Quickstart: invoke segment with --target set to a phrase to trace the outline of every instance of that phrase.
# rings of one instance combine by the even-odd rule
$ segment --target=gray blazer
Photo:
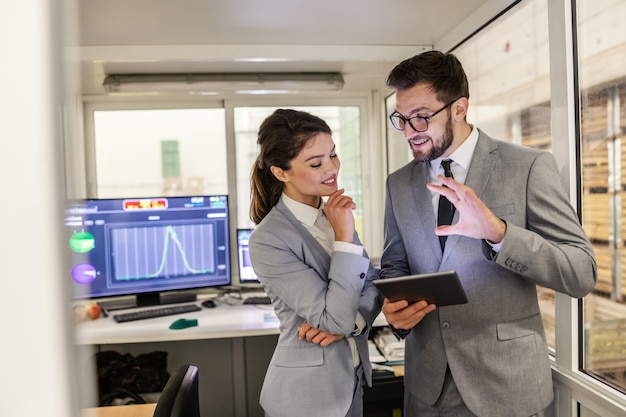
[[[468,296],[469,304],[438,308],[412,329],[406,340],[405,369],[405,411],[411,416],[416,399],[432,406],[440,395],[447,364],[468,408],[478,416],[530,416],[547,407],[552,400],[553,392],[548,351],[535,286],[540,285],[576,297],[582,297],[593,289],[597,274],[593,250],[562,187],[555,161],[552,154],[493,140],[481,131],[465,183],[493,212],[507,223],[507,232],[500,252],[495,256],[486,242],[458,235],[449,235],[443,254],[435,233],[436,221],[427,184],[429,177],[429,163],[412,162],[388,176],[385,215],[385,244],[381,262],[381,277],[388,277],[437,271],[456,270]]]
[[[250,255],[255,272],[271,300],[280,324],[280,333],[277,345],[267,371],[261,392],[260,403],[267,414],[273,417],[304,415],[326,417],[344,417],[353,401],[355,378],[351,349],[346,339],[339,340],[324,348],[298,338],[298,327],[305,322],[330,333],[349,335],[354,331],[357,309],[367,321],[367,330],[354,337],[368,385],[371,385],[371,365],[369,361],[367,339],[372,323],[380,312],[382,299],[371,281],[378,278],[378,272],[372,265],[366,255],[360,256],[342,252],[333,252],[331,257],[280,200],[255,229],[250,238]],[[360,242],[355,233],[355,244]]]

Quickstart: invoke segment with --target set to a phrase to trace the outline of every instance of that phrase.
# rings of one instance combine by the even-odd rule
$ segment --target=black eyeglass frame
[[[389,117],[390,122],[394,128],[400,131],[404,131],[406,127],[400,128],[394,121],[394,117],[395,118],[402,120],[405,127],[408,122],[412,129],[417,132],[423,132],[428,130],[429,124],[429,120],[450,106],[462,97],[458,97],[444,105],[444,106],[429,116],[421,116],[417,115],[407,118],[406,118],[396,111],[393,112]],[[427,128],[420,130],[421,129],[416,129],[411,120],[418,118],[424,120]]]

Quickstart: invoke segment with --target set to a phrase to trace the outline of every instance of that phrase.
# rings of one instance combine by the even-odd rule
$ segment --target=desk
[[[200,340],[278,334],[278,322],[271,305],[245,305],[240,303],[233,305],[218,303],[215,308],[204,308],[200,311],[171,316],[120,323],[115,322],[112,317],[102,318],[92,321],[81,322],[76,327],[76,343],[81,344],[89,344],[93,345],[123,343],[137,343],[171,341]],[[183,317],[187,319],[198,319],[198,326],[188,328],[180,330],[172,330],[168,328],[172,322]],[[199,305],[206,297],[200,297],[195,303]],[[140,308],[124,311],[140,311]],[[114,310],[110,315],[116,314]]]
[[[201,415],[219,415],[239,417],[250,417],[259,415],[258,396],[266,368],[276,343],[279,331],[278,322],[271,305],[245,305],[239,300],[230,300],[237,303],[232,305],[222,302],[216,302],[217,306],[190,313],[122,323],[115,322],[111,316],[117,312],[110,312],[109,317],[102,317],[96,320],[80,322],[75,327],[75,344],[87,362],[82,368],[95,370],[94,357],[97,351],[113,350],[134,355],[155,351],[164,351],[168,353],[167,359],[170,370],[182,363],[190,363],[199,367],[199,382]],[[197,319],[198,326],[177,330],[169,329],[169,325],[180,318]],[[200,294],[195,304],[199,304],[212,295]],[[97,404],[83,404],[84,408]],[[246,293],[251,296],[260,294]]]
[[[404,389],[402,377],[397,377],[392,373],[385,371],[379,371],[375,370],[372,375],[373,385],[371,388],[367,386],[364,387],[364,417],[389,417],[395,415],[401,414],[403,407]],[[398,410],[397,413],[392,410]]]
[[[200,311],[178,315],[121,323],[117,323],[110,317],[80,323],[75,327],[76,343],[80,345],[100,345],[126,343],[138,343],[172,341],[197,340],[244,337],[270,335],[277,335],[279,323],[271,305],[245,305],[240,302],[233,305],[218,303],[216,308],[204,308]],[[172,322],[183,317],[189,319],[198,319],[198,326],[188,328],[180,330],[172,330],[168,328]],[[374,326],[383,326],[387,324],[382,312],[375,321]],[[195,303],[199,304],[209,296],[200,295]],[[250,296],[261,295],[257,293],[249,293]],[[112,311],[110,315],[116,314]]]
[[[81,410],[81,417],[152,417],[156,407],[156,403],[149,404],[140,404],[126,405],[102,407],[94,407]]]
[[[264,416],[257,400],[261,386],[279,334],[279,324],[271,305],[246,305],[239,303],[232,305],[218,302],[216,308],[204,308],[200,311],[179,315],[121,323],[117,323],[110,317],[78,323],[75,328],[75,345],[87,351],[84,357],[92,357],[97,350],[111,350],[136,355],[157,350],[168,352],[168,367],[172,369],[180,363],[190,363],[199,367],[199,382],[201,415],[245,417]],[[198,326],[177,330],[169,330],[169,324],[181,318],[198,319]],[[386,322],[382,315],[375,321],[375,326],[385,326]],[[211,296],[202,294],[195,303],[199,304]],[[94,367],[93,363],[86,363],[85,368]]]

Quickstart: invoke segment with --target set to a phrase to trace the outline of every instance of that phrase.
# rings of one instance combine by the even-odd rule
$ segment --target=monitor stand
[[[193,302],[197,300],[197,294],[194,292],[170,292],[164,293],[155,292],[151,293],[145,293],[126,298],[120,299],[102,301],[96,302],[103,310],[108,311],[160,305]]]

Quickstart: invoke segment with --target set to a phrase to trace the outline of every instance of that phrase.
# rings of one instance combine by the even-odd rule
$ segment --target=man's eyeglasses
[[[400,131],[404,131],[407,121],[412,129],[417,132],[423,132],[428,130],[428,126],[429,120],[450,106],[461,97],[459,97],[451,101],[435,112],[429,116],[418,116],[418,115],[406,118],[397,112],[392,113],[389,117],[389,119],[394,128]]]

